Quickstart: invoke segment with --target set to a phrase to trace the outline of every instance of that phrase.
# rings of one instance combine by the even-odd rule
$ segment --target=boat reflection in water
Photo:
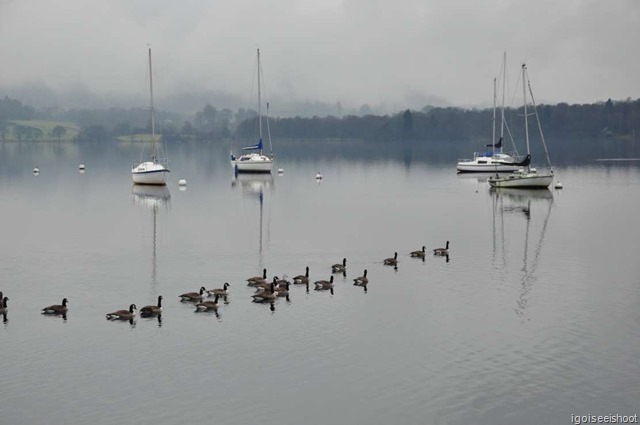
[[[133,202],[137,205],[150,210],[152,217],[152,261],[151,282],[155,285],[157,281],[157,225],[158,213],[161,209],[168,211],[170,204],[170,192],[168,186],[133,185],[132,192]]]
[[[240,188],[243,198],[247,198],[252,203],[257,202],[259,206],[259,224],[258,247],[258,259],[257,270],[261,270],[265,268],[264,263],[263,249],[266,242],[266,246],[268,247],[270,237],[269,228],[270,217],[267,212],[266,225],[266,240],[264,236],[265,208],[265,194],[272,195],[275,188],[273,175],[269,174],[254,174],[236,173],[234,178],[231,184],[232,188]],[[270,308],[272,312],[275,311],[275,307],[274,302],[270,302]]]
[[[536,273],[539,263],[545,235],[554,200],[553,193],[548,189],[520,189],[498,188],[491,187],[490,192],[494,199],[493,230],[493,261],[496,266],[507,273],[508,267],[507,255],[515,251],[506,249],[505,242],[505,229],[509,224],[516,223],[516,228],[524,230],[522,262],[520,282],[520,292],[515,310],[518,317],[524,317],[528,302],[528,297],[537,279]],[[530,234],[539,235],[533,246],[529,241]],[[517,233],[513,231],[509,233]]]
[[[257,200],[259,204],[259,246],[260,264],[258,264],[258,270],[264,268],[262,256],[263,246],[263,222],[265,198],[265,194],[271,194],[274,190],[274,179],[272,174],[256,174],[236,173],[234,179],[231,184],[232,188],[240,188],[243,195],[249,198]],[[269,240],[269,220],[267,217],[267,232],[266,239],[267,245]]]

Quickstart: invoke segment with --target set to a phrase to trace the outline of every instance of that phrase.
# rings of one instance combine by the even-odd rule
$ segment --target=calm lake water
[[[117,144],[100,147],[71,144],[0,144],[0,290],[11,299],[1,330],[0,424],[146,424],[207,423],[236,424],[570,424],[571,415],[640,414],[640,227],[636,221],[640,206],[640,161],[590,161],[556,168],[564,190],[491,192],[483,176],[455,174],[455,158],[435,162],[429,154],[383,153],[358,157],[358,145],[342,157],[340,144],[282,150],[276,166],[284,168],[284,175],[234,177],[228,161],[229,146],[171,145],[172,173],[166,190],[131,188],[130,165],[140,158],[140,146]],[[273,306],[253,303],[245,279],[267,269],[269,276],[298,275],[309,265],[311,280],[329,279],[332,265],[347,257],[347,276],[337,275],[333,293],[292,285],[289,300],[279,299]],[[229,304],[221,305],[218,314],[194,312],[193,304],[179,302],[179,293],[219,287],[230,282]],[[154,304],[159,294],[164,296],[163,320],[138,318],[133,324],[107,322],[104,314],[130,306]],[[67,319],[40,315],[41,307],[58,303],[67,296],[70,309]],[[351,284],[366,268],[370,282],[366,291]],[[449,260],[429,253],[451,240]],[[425,245],[428,253],[424,262],[407,255]],[[398,251],[398,270],[381,264]],[[176,184],[183,177],[189,183],[185,191]],[[325,178],[318,184],[314,177],[319,170]]]

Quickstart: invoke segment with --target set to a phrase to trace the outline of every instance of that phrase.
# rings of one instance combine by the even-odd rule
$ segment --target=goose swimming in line
[[[120,310],[110,313],[106,314],[106,318],[109,320],[132,320],[136,315],[135,311],[137,308],[135,304],[131,304],[128,310]]]
[[[267,273],[267,269],[265,267],[263,270],[263,274],[262,276],[258,276],[252,277],[247,279],[248,285],[249,286],[254,286],[257,284],[266,282]]]
[[[287,281],[284,285],[281,285],[277,288],[275,289],[277,297],[287,297],[289,296],[289,292],[290,282]]]
[[[309,280],[309,268],[307,265],[305,275],[299,275],[294,277],[293,279],[293,283],[296,284],[308,284]]]
[[[354,279],[354,285],[359,286],[364,286],[368,284],[367,271],[365,268],[363,275]]]
[[[425,258],[425,255],[426,247],[424,246],[423,245],[421,250],[414,251],[410,253],[410,256],[416,258]]]
[[[8,311],[7,302],[9,299],[8,297],[4,297],[1,301],[2,301],[0,305],[0,314],[5,315]]]
[[[397,257],[398,255],[396,251],[394,254],[394,257],[390,258],[387,258],[383,260],[383,264],[386,265],[390,265],[397,266],[398,260],[397,262]]]
[[[163,298],[161,294],[158,298],[157,305],[149,305],[144,307],[139,310],[141,316],[144,317],[151,317],[159,315],[162,313],[162,300]]]
[[[277,298],[277,294],[275,291],[275,282],[276,278],[274,276],[274,282],[271,283],[270,286],[269,290],[265,290],[252,296],[253,300],[253,302],[261,302],[272,301],[276,299]]]
[[[437,248],[433,250],[434,254],[434,255],[441,256],[446,256],[449,252],[449,241],[446,241],[446,247],[444,248]]]
[[[67,298],[64,298],[61,305],[53,305],[46,307],[42,309],[42,314],[59,315],[64,315],[68,312],[68,308],[67,305],[68,301]]]
[[[335,273],[345,273],[346,271],[346,262],[347,262],[346,258],[343,258],[342,264],[336,264],[332,265],[332,272]]]
[[[334,278],[335,277],[331,276],[329,281],[323,280],[318,281],[314,282],[315,288],[317,290],[332,289],[334,285]]]
[[[219,295],[222,296],[226,296],[229,294],[228,287],[231,285],[227,282],[225,282],[223,286],[223,288],[217,288],[210,290],[206,291],[211,296]]]
[[[183,301],[198,302],[202,300],[204,296],[205,295],[203,295],[206,290],[204,286],[202,287],[201,287],[199,292],[190,292],[182,294],[178,297]]]
[[[219,295],[215,295],[215,297],[213,301],[206,301],[200,302],[196,304],[196,311],[212,311],[217,310],[219,306],[218,303]]]

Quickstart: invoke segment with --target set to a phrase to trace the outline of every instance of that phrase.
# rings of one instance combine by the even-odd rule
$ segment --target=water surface
[[[132,187],[128,167],[139,158],[139,147],[124,144],[99,147],[73,144],[1,144],[0,221],[1,290],[10,298],[9,311],[0,330],[2,373],[0,415],[7,424],[64,423],[139,423],[312,424],[341,423],[534,424],[569,423],[572,414],[636,414],[640,398],[639,277],[640,228],[634,218],[640,206],[640,165],[636,162],[587,162],[559,167],[556,173],[566,188],[561,191],[490,191],[484,176],[455,174],[455,160],[445,162],[401,150],[358,158],[357,149],[341,157],[339,145],[306,152],[291,149],[279,155],[277,166],[284,168],[284,175],[233,177],[226,146],[184,145],[170,147],[172,173],[166,190]],[[292,287],[289,301],[280,298],[273,306],[252,303],[245,279],[267,268],[269,277],[301,274],[309,266],[312,281],[331,277],[331,265],[347,258],[347,277],[337,274],[334,292]],[[214,313],[196,314],[192,304],[178,302],[179,293],[231,283],[229,302]],[[104,315],[113,310],[156,303],[157,295],[164,295],[163,320],[138,318],[133,324],[108,322]],[[70,301],[67,319],[40,316],[40,309],[65,297]],[[370,281],[366,291],[351,284],[366,268]],[[428,253],[451,240],[449,260]],[[408,258],[408,252],[427,246],[426,260]],[[397,270],[381,263],[396,252],[400,260]],[[183,177],[189,183],[184,191],[176,183]],[[319,184],[314,177],[319,170],[325,178]]]

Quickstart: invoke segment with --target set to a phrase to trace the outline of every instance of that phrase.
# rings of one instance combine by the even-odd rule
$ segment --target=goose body
[[[160,315],[162,312],[162,300],[163,298],[161,294],[158,298],[157,305],[149,305],[144,307],[140,309],[140,315],[143,316],[150,317]]]
[[[446,241],[446,247],[444,248],[437,248],[433,250],[434,254],[435,255],[440,256],[444,256],[448,255],[449,251],[449,241]]]
[[[137,308],[135,304],[131,304],[128,310],[120,310],[107,314],[106,317],[109,320],[132,320],[136,315],[135,311]]]
[[[8,312],[7,301],[10,299],[7,297],[3,297],[0,304],[0,314],[4,315],[5,314]]]
[[[196,304],[196,311],[214,311],[218,309],[218,303],[219,295],[215,295],[215,297],[213,301],[206,301],[200,302]]]
[[[335,273],[342,273],[346,272],[346,262],[347,262],[346,258],[343,258],[343,260],[341,264],[339,263],[332,265],[332,272]]]
[[[67,305],[68,301],[66,297],[62,301],[61,305],[53,305],[46,307],[42,309],[42,314],[61,315],[63,315],[67,313],[68,309]]]
[[[359,286],[364,286],[368,284],[367,270],[365,268],[363,275],[354,279],[354,285]]]
[[[323,280],[318,281],[314,282],[315,288],[317,290],[331,289],[334,285],[334,278],[335,277],[331,276],[329,281]]]
[[[267,270],[265,267],[263,270],[263,275],[261,276],[257,276],[249,278],[247,280],[249,286],[254,286],[259,283],[263,283],[267,282],[266,280],[267,274]]]
[[[396,266],[397,264],[397,252],[395,252],[394,255],[394,257],[384,259],[383,262],[384,265],[391,265]]]
[[[309,280],[309,268],[307,265],[305,275],[299,275],[294,277],[293,279],[293,283],[296,284],[308,284]]]
[[[225,282],[223,286],[223,288],[217,288],[210,290],[206,292],[211,296],[219,295],[220,296],[225,296],[229,295],[228,287],[230,286],[229,283]]]
[[[410,253],[410,256],[416,258],[424,258],[425,256],[426,247],[424,245],[421,250],[414,251]]]
[[[261,302],[272,301],[276,299],[278,295],[275,291],[275,283],[276,279],[274,276],[274,280],[275,281],[270,284],[269,290],[264,290],[252,296],[254,302]]]
[[[180,295],[181,301],[187,301],[198,302],[202,300],[204,296],[203,294],[207,290],[203,287],[201,287],[199,292],[191,292],[185,293]]]
[[[275,289],[276,295],[280,297],[285,297],[289,295],[289,292],[290,282],[286,282],[284,285],[280,285],[279,287]]]

